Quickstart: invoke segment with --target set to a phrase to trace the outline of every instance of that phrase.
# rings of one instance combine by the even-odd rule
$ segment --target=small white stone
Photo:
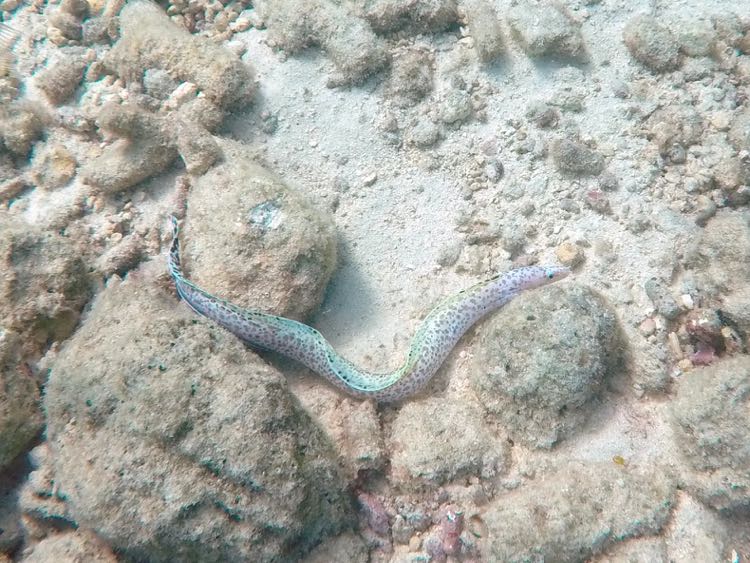
[[[668,336],[668,346],[674,358],[679,359],[683,358],[683,352],[676,332],[670,332]]]
[[[247,18],[243,17],[239,17],[238,19],[230,24],[230,30],[235,33],[242,32],[248,30],[251,26],[251,21]]]
[[[376,172],[371,172],[363,177],[362,181],[364,185],[368,187],[371,186],[377,181],[378,177]]]
[[[681,297],[682,304],[687,308],[689,309],[693,309],[694,307],[694,302],[692,298],[689,294],[682,294]]]
[[[176,109],[183,105],[187,101],[195,97],[197,93],[197,87],[194,83],[188,82],[183,82],[171,93],[164,106],[169,109]]]
[[[641,334],[647,337],[653,335],[656,330],[656,324],[652,318],[647,318],[642,322],[640,323],[639,328]]]

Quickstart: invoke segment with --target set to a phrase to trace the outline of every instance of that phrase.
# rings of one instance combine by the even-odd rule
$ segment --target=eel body
[[[374,399],[379,402],[396,402],[410,396],[425,386],[467,330],[486,314],[499,308],[521,292],[548,284],[563,278],[569,274],[568,268],[557,266],[529,266],[510,270],[463,290],[439,303],[420,324],[412,340],[404,364],[393,372],[375,373],[361,369],[345,358],[339,355],[319,331],[301,322],[252,309],[242,308],[207,292],[188,280],[182,270],[180,260],[179,231],[177,220],[172,216],[173,237],[168,258],[168,266],[178,293],[194,311],[222,326],[253,347],[278,352],[301,363],[347,393],[357,397]]]

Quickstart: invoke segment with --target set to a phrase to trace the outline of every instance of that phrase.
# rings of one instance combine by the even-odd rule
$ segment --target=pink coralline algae
[[[696,347],[696,351],[690,355],[690,359],[693,365],[700,366],[708,365],[717,359],[716,350],[712,346],[699,343]]]
[[[440,521],[439,527],[436,533],[427,538],[423,546],[426,552],[430,557],[432,561],[438,562],[445,562],[448,556],[453,556],[457,555],[461,552],[462,542],[460,536],[463,531],[464,523],[463,512],[458,510],[456,506],[450,505],[446,509]]]
[[[440,538],[442,541],[443,552],[447,555],[455,555],[459,553],[461,549],[461,541],[460,536],[463,530],[464,524],[463,512],[459,511],[455,506],[449,506],[446,511],[440,525]]]
[[[357,500],[360,506],[360,511],[368,527],[377,534],[382,537],[388,536],[390,529],[390,525],[388,515],[385,507],[382,501],[372,494],[361,491],[357,493]]]

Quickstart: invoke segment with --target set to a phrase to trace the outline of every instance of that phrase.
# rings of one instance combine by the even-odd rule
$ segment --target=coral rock
[[[243,106],[250,101],[255,89],[253,72],[251,67],[242,62],[237,55],[203,37],[192,35],[187,31],[175,25],[165,13],[154,3],[144,0],[136,0],[127,3],[120,12],[121,36],[106,57],[106,64],[121,76],[140,79],[146,69],[157,68],[167,71],[174,80],[193,82],[204,94],[221,108],[231,109]]]
[[[20,346],[20,336],[4,329],[0,325],[0,470],[4,467],[23,451],[26,446],[39,432],[44,424],[39,401],[39,392],[35,380],[21,369],[21,360],[18,353]]]
[[[87,67],[87,63],[82,57],[74,56],[66,56],[48,66],[36,76],[35,81],[36,86],[41,90],[53,104],[58,105],[66,101],[73,94],[80,83],[85,71]]]
[[[680,453],[686,464],[682,466],[689,491],[711,506],[717,509],[747,509],[750,505],[750,362],[747,356],[738,357],[717,362],[710,366],[695,369],[681,379],[675,399],[670,403],[672,424]]]
[[[489,530],[488,539],[489,545],[486,561],[552,561],[569,562],[585,560],[624,539],[655,534],[666,524],[675,495],[675,483],[660,470],[645,474],[623,469],[612,463],[571,463],[508,494],[500,497],[483,516]]]
[[[38,153],[36,149],[33,160],[33,169],[32,176],[37,185],[46,189],[54,189],[63,186],[69,182],[75,174],[77,165],[76,159],[64,145],[60,144],[51,144],[43,147]]]
[[[99,187],[109,194],[127,189],[144,180],[163,171],[174,161],[178,154],[174,141],[172,130],[166,120],[133,106],[110,104],[103,108],[98,119],[99,128],[123,137],[107,147],[100,156],[84,164],[81,170],[81,177],[84,182]]]
[[[679,55],[679,44],[670,30],[661,24],[653,17],[642,15],[634,18],[628,22],[623,31],[623,40],[632,56],[641,63],[653,71],[662,72],[676,68],[680,62]]]
[[[549,448],[579,427],[585,420],[593,405],[604,380],[620,360],[618,351],[620,335],[614,312],[609,309],[602,297],[589,289],[573,286],[553,286],[536,292],[519,296],[483,325],[476,352],[473,384],[478,397],[486,410],[504,426],[512,438],[534,447]],[[530,349],[528,345],[531,334],[535,345]]]
[[[481,411],[473,406],[466,406],[438,399],[428,399],[423,401],[406,403],[401,409],[393,425],[391,438],[393,455],[391,479],[402,486],[412,488],[440,485],[458,478],[464,478],[472,475],[490,477],[502,471],[508,456],[507,446],[501,441],[493,437],[491,432],[482,421]]]
[[[578,175],[598,175],[604,168],[604,157],[597,151],[588,147],[581,143],[567,139],[560,139],[552,144],[551,153],[552,158],[555,165],[560,172]]]
[[[240,343],[233,335],[200,321],[154,278],[164,272],[163,264],[151,263],[121,282],[114,278],[97,298],[85,322],[61,350],[53,366],[44,397],[55,481],[77,525],[92,529],[129,560],[262,561],[294,560],[352,518],[332,450],[321,432],[290,395],[284,377]]]
[[[382,40],[375,35],[366,21],[353,15],[337,2],[322,0],[260,0],[254,3],[255,8],[263,19],[269,31],[269,38],[274,45],[293,53],[311,45],[320,45],[340,72],[343,83],[354,83],[359,82],[386,64],[386,53]]]
[[[332,218],[314,207],[298,192],[290,188],[271,172],[252,162],[252,157],[247,150],[233,143],[222,143],[226,159],[196,180],[189,194],[184,247],[185,263],[190,279],[205,289],[243,306],[253,306],[282,316],[303,317],[311,313],[319,304],[336,262],[336,244]]]
[[[511,8],[508,15],[508,21],[514,37],[529,56],[536,57],[552,56],[573,57],[578,57],[583,54],[584,46],[579,27],[554,4],[549,2],[536,2],[532,0],[526,0]]]
[[[0,219],[0,270],[3,274],[0,278],[0,324],[21,334],[24,351],[30,353],[40,353],[51,341],[62,340],[70,335],[79,319],[80,313],[90,294],[88,270],[77,247],[57,232],[43,232],[9,216]]]

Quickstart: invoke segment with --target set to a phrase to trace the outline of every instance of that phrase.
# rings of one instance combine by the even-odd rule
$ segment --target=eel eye
[[[554,277],[554,273],[552,270],[548,270],[547,269],[546,276],[548,279],[552,279]]]

